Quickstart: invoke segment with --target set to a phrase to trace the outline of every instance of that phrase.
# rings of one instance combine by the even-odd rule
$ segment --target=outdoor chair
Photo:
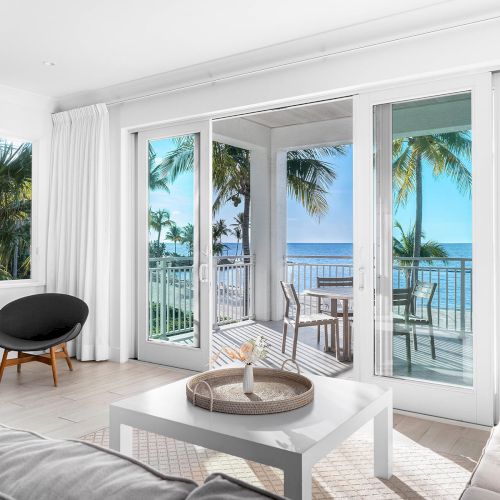
[[[9,303],[0,310],[0,348],[4,349],[2,360],[0,366],[0,383],[2,378],[5,367],[17,365],[17,372],[20,373],[22,363],[37,361],[51,366],[55,386],[58,386],[57,358],[64,358],[70,371],[72,366],[67,350],[66,343],[76,338],[79,334],[87,318],[89,310],[85,302],[75,297],[69,295],[52,293],[46,293],[27,296]],[[17,358],[7,359],[10,351],[17,351]],[[33,351],[50,351],[44,354],[32,354]]]
[[[331,325],[331,332],[332,344],[335,336],[337,346],[339,341],[338,324],[338,319],[330,315],[321,313],[307,314],[301,313],[301,307],[297,293],[293,284],[280,281],[286,302],[283,326],[283,333],[282,352],[285,353],[286,346],[287,332],[288,324],[294,329],[294,334],[292,354],[292,359],[295,360],[297,347],[299,328],[304,327],[318,326],[318,328],[324,325],[325,343],[325,350],[328,350],[328,326]]]
[[[417,336],[417,325],[428,326],[431,348],[432,359],[436,358],[435,342],[433,328],[432,312],[431,305],[437,285],[436,283],[417,281],[411,292],[408,288],[393,290],[393,306],[399,310],[393,312],[393,322],[396,324],[404,323],[407,328],[411,326],[413,333],[414,349],[418,351]],[[418,300],[422,301],[425,312],[425,316],[419,316],[415,314],[416,304]],[[403,313],[400,312],[402,306]]]

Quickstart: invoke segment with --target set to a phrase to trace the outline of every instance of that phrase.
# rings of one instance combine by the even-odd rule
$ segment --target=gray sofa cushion
[[[279,496],[220,473],[216,473],[207,477],[204,484],[192,492],[188,496],[187,500],[246,500],[251,499],[255,500],[262,499],[284,500],[284,497]]]
[[[0,492],[0,500],[15,500],[14,498],[9,495],[7,495],[3,493]]]
[[[500,500],[500,494],[495,492],[490,491],[485,489],[473,486],[469,486],[464,492],[460,498],[460,500]]]
[[[95,499],[118,500],[184,500],[198,485],[192,481],[164,475],[141,463],[117,453],[86,442],[49,439],[27,431],[16,430],[0,425],[0,489],[3,494],[10,496],[17,500],[91,500]]]
[[[483,451],[483,453],[473,473],[470,481],[470,485],[479,488],[500,494],[500,427],[494,427],[489,439]]]

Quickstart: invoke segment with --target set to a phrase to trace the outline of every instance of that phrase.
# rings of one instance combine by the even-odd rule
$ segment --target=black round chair
[[[37,361],[51,365],[55,386],[58,386],[57,358],[64,358],[68,364],[68,368],[72,371],[72,365],[65,344],[78,336],[88,316],[89,310],[87,304],[78,298],[66,294],[50,293],[45,293],[24,297],[9,303],[0,310],[0,347],[4,349],[3,357],[0,366],[0,382],[6,366],[17,365],[17,371],[21,372],[21,364],[32,361]],[[18,351],[18,358],[8,359],[9,351]],[[49,354],[27,354],[35,351],[44,351],[51,350]]]

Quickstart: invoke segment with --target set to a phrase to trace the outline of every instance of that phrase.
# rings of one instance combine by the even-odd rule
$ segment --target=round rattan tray
[[[254,393],[246,394],[242,390],[243,368],[225,368],[216,370],[204,372],[189,379],[186,385],[186,392],[188,400],[195,405],[211,411],[234,414],[249,415],[271,414],[295,410],[312,402],[314,397],[314,387],[312,381],[299,373],[267,368],[254,368]]]

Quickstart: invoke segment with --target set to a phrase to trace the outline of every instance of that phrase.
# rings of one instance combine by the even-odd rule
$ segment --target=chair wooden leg
[[[405,335],[406,341],[406,350],[407,358],[408,372],[411,373],[412,366],[411,365],[411,343],[410,334],[409,332]]]
[[[282,349],[282,353],[285,353],[286,345],[287,333],[287,329],[288,325],[285,321],[283,324],[283,332]]]
[[[297,348],[298,336],[299,329],[298,325],[295,325],[294,332],[293,346],[292,355],[292,359],[295,360],[296,358],[296,352]]]
[[[335,323],[335,340],[336,344],[335,355],[338,360],[340,360],[340,340],[339,329],[340,331],[339,325],[338,318]]]
[[[331,330],[330,339],[330,347],[331,351],[335,353],[336,351],[336,347],[335,328],[335,321],[332,321],[331,325],[330,323],[330,332]]]
[[[435,341],[434,337],[433,328],[432,326],[429,326],[430,332],[430,336],[431,350],[432,358],[434,359],[436,358]]]
[[[67,364],[70,371],[73,371],[73,368],[71,360],[68,354],[66,343],[62,344],[62,349],[65,355],[65,359]]]
[[[328,334],[328,324],[326,323],[325,322],[324,327],[325,345],[324,350],[326,353],[329,349]],[[318,329],[319,331],[320,327],[318,327]]]
[[[0,366],[0,382],[1,382],[3,374],[6,364],[9,351],[10,350],[5,349],[3,353],[2,360]]]
[[[52,372],[53,374],[54,384],[57,388],[58,382],[57,363],[56,351],[55,347],[51,347],[50,350],[50,355]]]
[[[418,348],[417,341],[416,327],[417,326],[413,325],[413,334],[414,348],[417,352]]]
[[[17,373],[21,373],[21,363],[20,363],[18,364],[17,365]],[[18,351],[18,359],[22,357],[22,352],[20,351]]]
[[[318,325],[317,328],[317,341],[318,345],[320,343],[321,331],[321,325]],[[321,313],[321,297],[318,297],[317,308],[317,312],[320,313]]]

